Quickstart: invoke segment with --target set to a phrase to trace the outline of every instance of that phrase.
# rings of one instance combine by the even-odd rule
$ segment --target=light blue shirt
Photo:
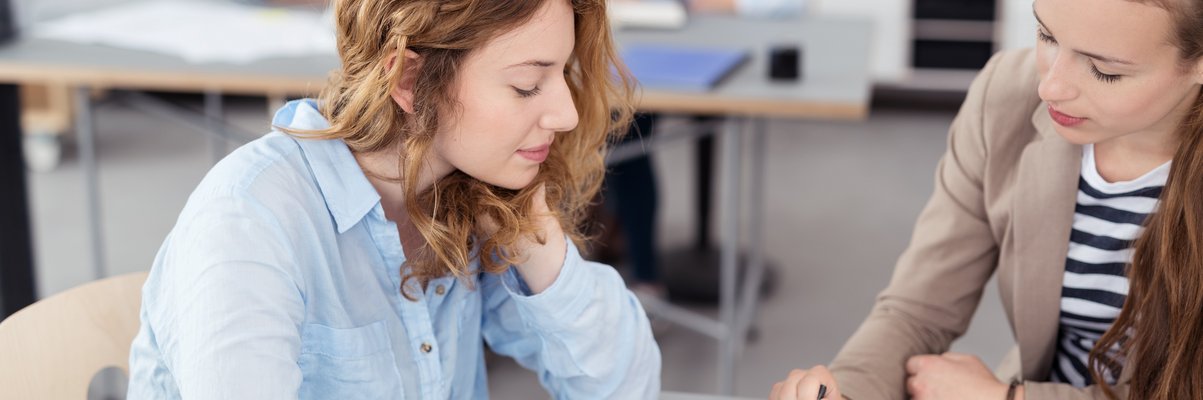
[[[395,223],[386,220],[378,196],[342,140],[304,140],[274,131],[232,153],[213,168],[192,195],[159,252],[143,291],[141,326],[130,355],[129,399],[483,399],[488,397],[482,342],[537,373],[541,384],[557,399],[645,399],[658,397],[661,358],[642,307],[612,267],[583,260],[570,240],[564,265],[554,284],[533,296],[514,268],[501,275],[478,273],[468,283],[447,277],[430,281],[425,292],[411,279],[408,291],[417,302],[401,296],[401,266],[405,260]],[[292,101],[277,113],[272,125],[303,129],[328,127],[312,100]]]

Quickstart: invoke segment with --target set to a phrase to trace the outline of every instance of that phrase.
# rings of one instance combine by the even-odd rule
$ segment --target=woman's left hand
[[[941,355],[920,355],[911,357],[906,363],[907,379],[905,386],[912,399],[921,400],[1003,399],[1007,396],[1008,385],[999,381],[990,370],[978,357],[966,354],[949,352]]]
[[[539,226],[539,236],[545,240],[542,244],[530,237],[520,238],[512,249],[518,253],[520,262],[516,267],[529,288],[536,294],[541,292],[551,285],[557,278],[565,260],[567,245],[563,230],[555,216],[551,211],[546,201],[546,191],[544,186],[540,185],[536,190],[532,204],[531,216]],[[496,222],[483,217],[480,222],[483,230],[487,235],[496,232],[499,227]]]

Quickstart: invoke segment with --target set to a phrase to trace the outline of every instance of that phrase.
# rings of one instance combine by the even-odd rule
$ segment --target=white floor
[[[782,378],[790,369],[828,362],[866,315],[877,292],[889,281],[895,260],[908,241],[913,221],[931,191],[934,166],[943,151],[951,112],[875,109],[868,121],[851,123],[770,121],[766,152],[765,251],[780,273],[775,294],[764,301],[755,322],[761,333],[758,341],[749,344],[736,369],[736,394],[752,397],[766,397],[772,383]],[[212,162],[208,137],[166,120],[137,113],[118,104],[106,104],[97,109],[105,258],[110,275],[148,269],[157,249],[190,192]],[[38,285],[43,297],[92,280],[81,171],[69,143],[63,164],[55,171],[30,174]],[[656,154],[655,163],[662,189],[660,246],[669,247],[688,243],[693,234],[693,145],[684,144]],[[662,380],[665,391],[714,392],[717,345],[706,337],[677,327],[658,338],[664,358]],[[953,349],[975,353],[991,364],[997,362],[1013,343],[994,286],[990,286],[969,332]],[[490,383],[494,399],[525,399],[546,397],[533,375],[505,359],[490,365]],[[257,132],[267,130],[268,116],[261,101],[229,99],[227,111],[238,125]]]

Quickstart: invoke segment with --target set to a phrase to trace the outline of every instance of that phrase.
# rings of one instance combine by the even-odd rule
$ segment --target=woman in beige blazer
[[[855,399],[1089,399],[1118,398],[1203,399],[1203,328],[1203,103],[1200,94],[1203,71],[1203,0],[1034,0],[1039,42],[1036,49],[996,54],[974,82],[950,130],[948,149],[937,168],[935,191],[916,223],[911,243],[898,262],[894,276],[869,315],[829,367],[795,370],[772,388],[771,399],[816,399],[822,395]],[[1116,318],[1090,352],[1090,374],[1100,384],[1052,383],[1062,326],[1063,287],[1072,230],[1076,230],[1080,178],[1084,180],[1083,154],[1088,149],[1098,173],[1107,182],[1131,181],[1161,168],[1169,171],[1163,190],[1151,200],[1155,208],[1134,246],[1135,259],[1119,275],[1127,295]],[[965,332],[989,278],[997,273],[1000,295],[1018,345],[1010,371],[999,371],[1000,380],[975,356],[944,352]]]

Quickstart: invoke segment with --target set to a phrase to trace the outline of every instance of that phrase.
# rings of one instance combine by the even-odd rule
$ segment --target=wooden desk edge
[[[0,63],[0,81],[22,84],[59,84],[73,86],[84,86],[100,89],[120,88],[149,90],[202,92],[208,90],[216,90],[228,94],[261,95],[316,95],[327,84],[327,78],[298,78],[263,76],[250,76],[242,74],[175,72],[131,72],[114,69],[69,67],[49,65],[12,63]]]
[[[315,97],[327,83],[327,79],[250,76],[235,74],[175,72],[133,72],[110,69],[69,67],[36,64],[0,63],[0,81],[16,83],[41,84],[58,84],[102,89],[117,88],[148,90],[203,92],[209,90],[216,90],[226,94],[263,95],[279,97],[297,95]],[[687,94],[646,91],[636,98],[639,111],[717,115],[735,115],[834,120],[865,120],[868,115],[868,102],[852,103],[805,101],[782,99],[742,99],[716,96],[711,94]]]
[[[746,99],[726,98],[703,94],[695,95],[685,95],[649,91],[644,93],[641,99],[637,99],[637,109],[641,111],[715,115],[766,116],[766,117],[857,121],[867,119],[869,112],[868,100],[862,103],[854,103],[807,101],[783,99]]]

